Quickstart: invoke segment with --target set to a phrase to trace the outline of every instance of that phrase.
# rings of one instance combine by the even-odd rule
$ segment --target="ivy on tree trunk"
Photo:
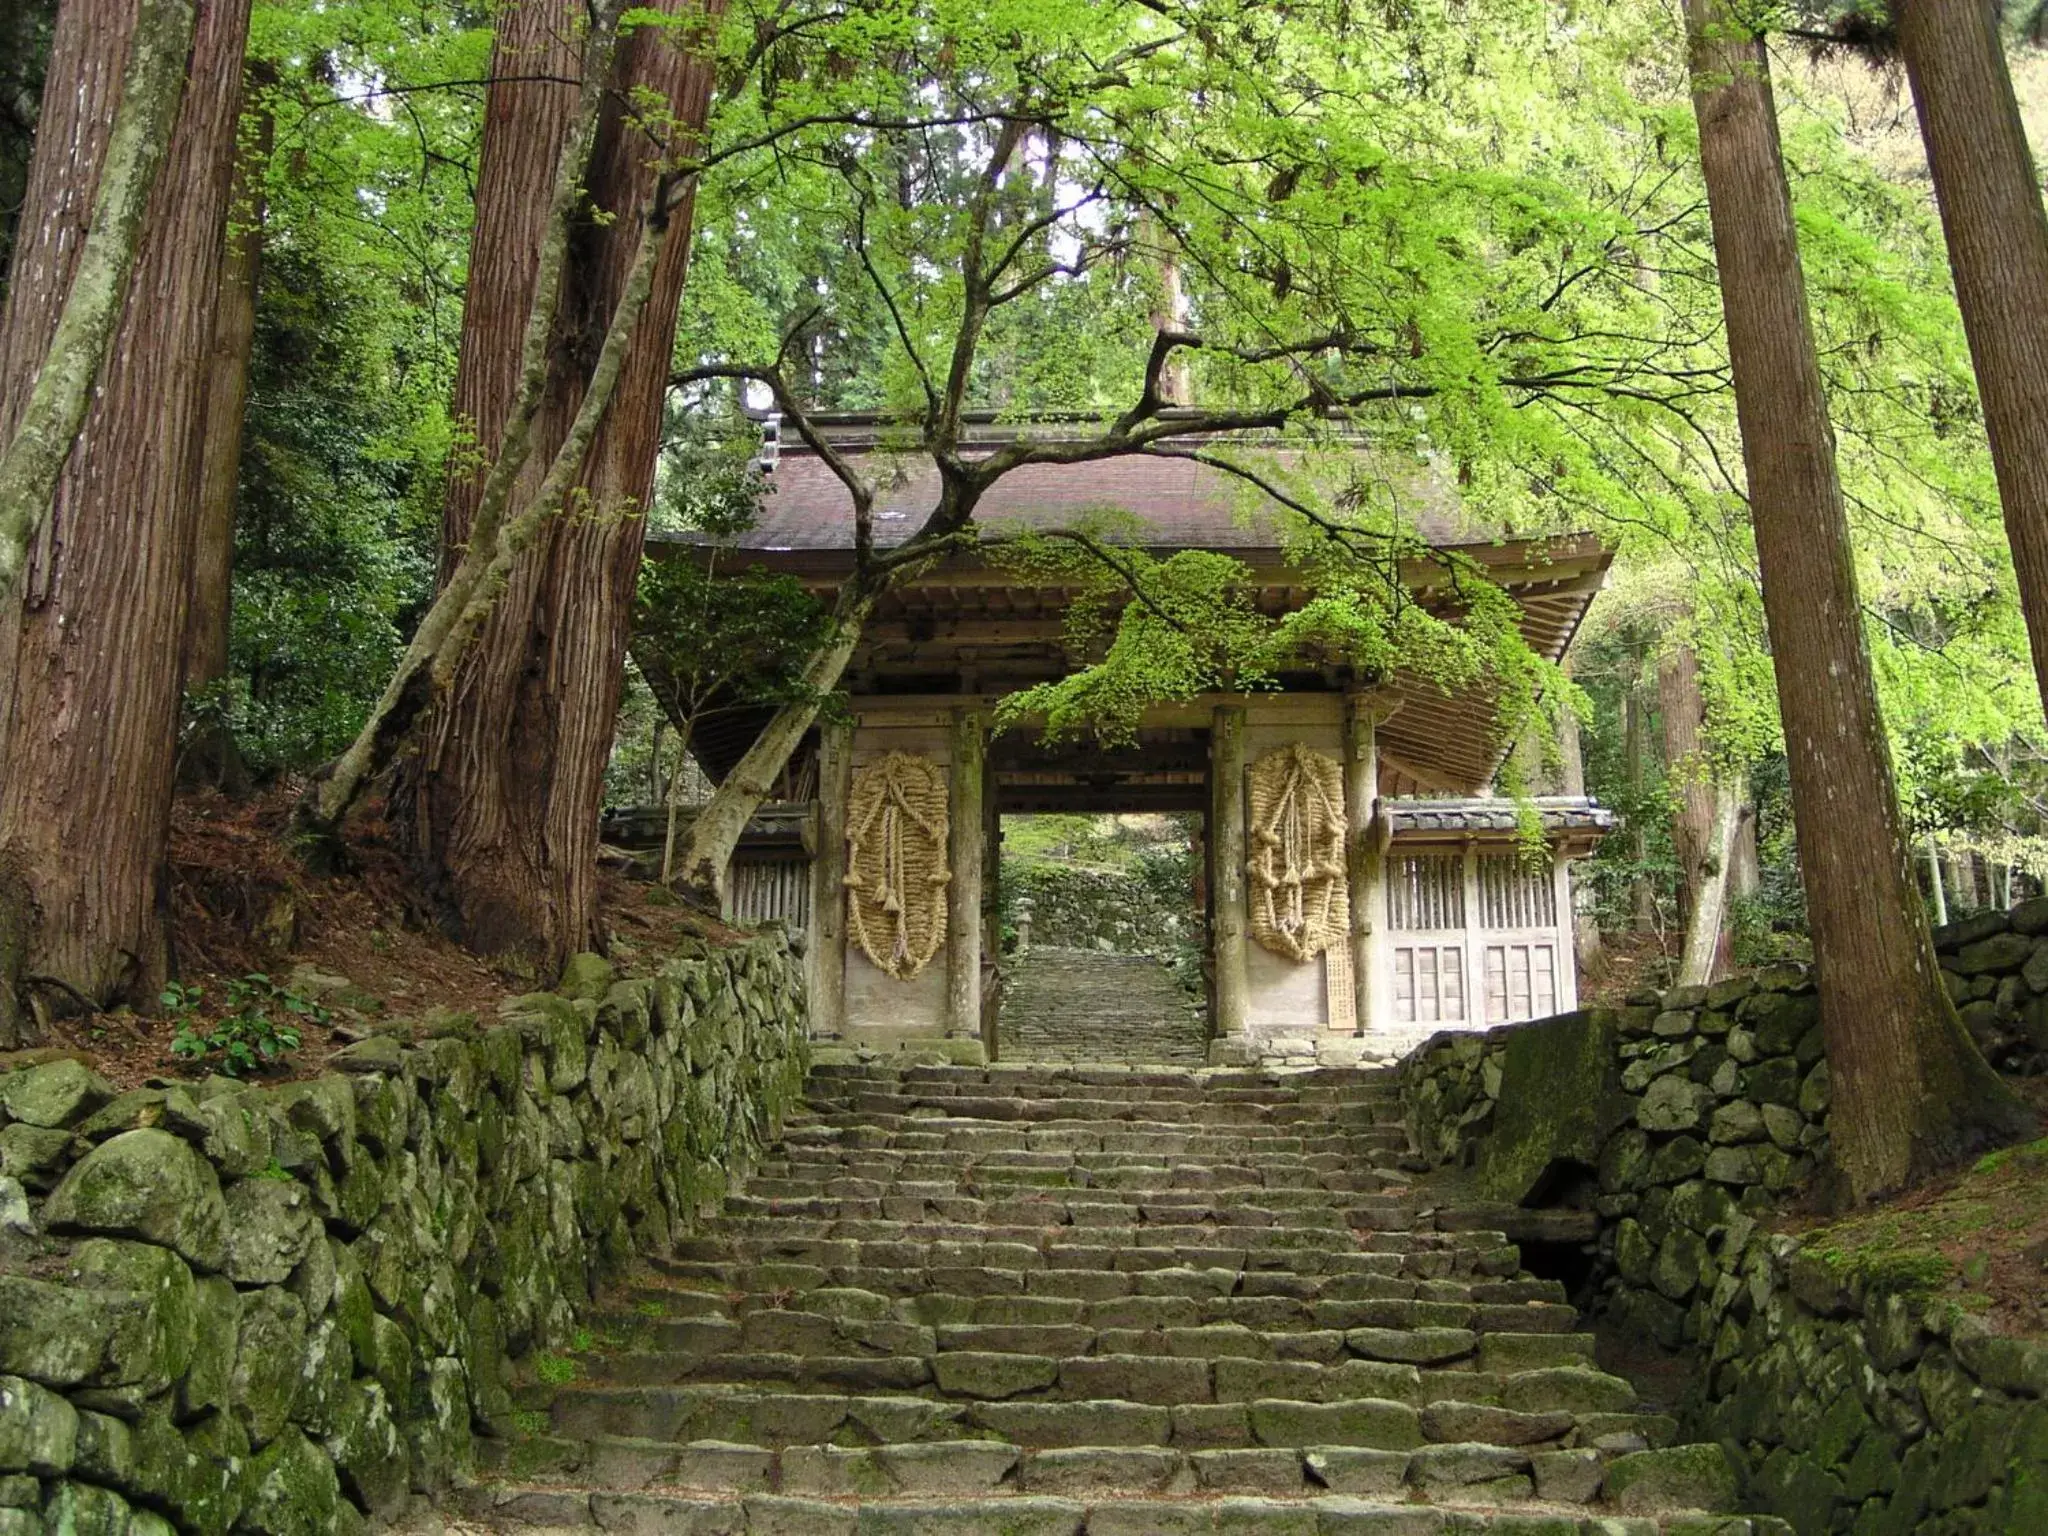
[[[166,868],[183,637],[196,524],[196,457],[206,355],[212,333],[240,97],[249,0],[201,0],[192,41],[189,83],[145,211],[133,275],[74,450],[64,461],[43,542],[0,616],[0,883],[13,893],[12,940],[22,975],[5,980],[98,1003],[152,1001],[167,971]],[[114,120],[108,99],[142,8],[109,0],[71,0],[60,10],[15,271],[0,339],[0,399],[12,399],[40,365],[78,269],[79,228],[106,166]]]

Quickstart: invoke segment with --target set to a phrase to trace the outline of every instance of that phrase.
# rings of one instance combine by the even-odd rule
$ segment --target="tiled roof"
[[[1089,513],[1116,511],[1137,519],[1147,531],[1141,542],[1160,548],[1256,549],[1277,547],[1282,541],[1255,488],[1230,472],[1182,458],[1134,455],[1073,465],[1031,465],[1012,471],[993,486],[978,506],[976,518],[986,529],[1067,527]],[[803,447],[785,445],[771,471],[758,522],[739,542],[753,550],[851,550],[853,529],[851,495],[823,461]],[[887,548],[915,534],[936,503],[940,479],[929,456],[862,450],[847,453],[860,472],[880,483],[875,505],[876,543]],[[1492,532],[1465,518],[1454,494],[1428,467],[1409,459],[1391,468],[1379,460],[1375,480],[1395,494],[1406,525],[1434,542],[1452,543],[1491,538]],[[1300,467],[1300,451],[1274,449],[1267,460],[1284,472]],[[1261,459],[1254,453],[1243,460],[1255,470]]]
[[[1423,799],[1397,798],[1381,801],[1394,833],[1449,832],[1514,832],[1520,825],[1517,801],[1509,799]],[[1614,826],[1615,814],[1588,797],[1536,797],[1533,802],[1546,832],[1583,831],[1604,832]]]

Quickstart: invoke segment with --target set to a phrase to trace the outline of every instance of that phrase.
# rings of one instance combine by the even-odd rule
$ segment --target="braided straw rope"
[[[930,759],[895,751],[861,768],[854,777],[848,802],[848,928],[859,948],[876,967],[898,980],[909,980],[921,972],[943,945],[947,930],[948,789],[944,767]]]
[[[1329,1022],[1339,1025],[1353,1018],[1354,996],[1349,940],[1349,907],[1342,769],[1335,760],[1298,742],[1263,755],[1249,771],[1251,934],[1262,947],[1302,964],[1325,953]]]

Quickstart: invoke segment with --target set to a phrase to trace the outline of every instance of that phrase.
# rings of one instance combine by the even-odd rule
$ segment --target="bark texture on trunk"
[[[1744,797],[1739,779],[1723,778],[1713,786],[1713,805],[1706,850],[1700,862],[1698,881],[1693,887],[1677,981],[1680,986],[1709,984],[1728,968],[1727,949],[1728,915],[1736,857],[1736,848],[1744,813]]]
[[[1561,714],[1558,725],[1559,793],[1572,796],[1585,796],[1586,788],[1581,722],[1577,714],[1568,709]],[[1607,960],[1597,912],[1589,906],[1580,908],[1575,901],[1572,924],[1575,959],[1581,982],[1595,981],[1605,973]],[[1567,679],[1573,675],[1575,657],[1568,651],[1559,665]]]
[[[1983,1060],[1961,1025],[1941,981],[1911,869],[1865,644],[1849,534],[1805,293],[1764,47],[1721,0],[1685,0],[1692,76],[1766,614],[1780,699],[1833,1086],[1832,1155],[1856,1199],[1901,1187],[1943,1165],[2030,1128],[2031,1116]]]
[[[1704,753],[1704,700],[1700,689],[1697,654],[1688,646],[1678,645],[1658,661],[1657,684],[1667,782],[1674,799],[1673,842],[1681,877],[1679,904],[1681,920],[1689,919],[1710,851],[1717,792],[1708,773]]]
[[[1643,797],[1647,774],[1647,724],[1642,679],[1638,676],[1624,681],[1622,704],[1624,723],[1624,769],[1635,809],[1630,834],[1633,856],[1639,868],[1648,861],[1648,845],[1643,823]],[[1648,874],[1639,872],[1631,881],[1633,920],[1636,931],[1648,931],[1659,926],[1655,894]]]
[[[2048,701],[2048,303],[2048,219],[1999,34],[1998,9],[1984,0],[1907,0],[1896,7],[1898,31],[1936,194],[1962,318],[1970,345],[2039,688]]]
[[[274,123],[268,110],[259,110],[243,139],[237,157],[212,341],[207,360],[203,426],[198,456],[199,518],[191,604],[182,654],[187,689],[218,680],[228,671],[233,535],[243,423],[248,395],[265,211],[264,175],[271,149]],[[249,62],[244,88],[261,93],[273,74],[260,60]]]
[[[543,974],[596,941],[597,822],[617,705],[688,246],[689,209],[685,205],[656,261],[652,292],[578,482],[578,495],[513,563],[505,590],[426,726],[419,758],[406,772],[404,808],[418,858],[461,935],[473,949]],[[575,88],[530,78],[494,84],[487,111],[470,290],[455,403],[483,442],[495,441],[517,397],[520,331],[531,305],[547,209],[532,197],[535,169],[555,163],[578,107]],[[603,116],[586,185],[592,202],[616,218],[578,227],[553,340],[553,366],[534,432],[534,453],[514,495],[515,507],[532,499],[581,402],[593,350],[623,292],[640,237],[635,213],[654,187],[653,144],[613,103]],[[656,28],[622,39],[612,69],[619,92],[655,91],[684,125],[702,126],[712,81],[709,66]],[[567,0],[551,0],[506,12],[496,46],[495,73],[574,79],[581,65],[575,25],[584,8]],[[450,487],[442,530],[444,582],[467,541],[481,486],[469,479]],[[718,11],[679,0],[663,9]]]
[[[23,969],[55,978],[95,1001],[150,1000],[166,972],[164,885],[179,687],[196,511],[196,428],[210,343],[239,107],[249,0],[202,0],[198,14],[188,90],[150,200],[128,298],[38,553],[0,621],[0,877],[18,880],[31,910]],[[110,97],[137,8],[111,0],[72,0],[61,13],[23,228],[30,231],[0,334],[0,398],[11,398],[50,336],[78,252],[77,235],[106,151]]]
[[[25,301],[9,300],[0,345],[0,604],[11,598],[35,542],[47,562],[54,546],[47,526],[68,458],[85,422],[125,307],[151,198],[184,96],[197,23],[193,0],[143,0],[126,4],[68,4],[61,10],[45,79],[45,100],[21,211],[28,233],[13,253],[10,290],[29,288]],[[70,122],[82,136],[46,147],[43,142]],[[47,174],[58,160],[78,178],[68,186]]]
[[[244,134],[237,155],[212,342],[207,360],[198,461],[198,513],[190,604],[182,652],[183,687],[187,694],[225,678],[229,672],[234,535],[244,418],[247,406],[265,211],[264,177],[272,147],[273,120],[268,108],[259,108]],[[230,732],[214,723],[188,744],[183,771],[185,781],[220,784],[244,777]],[[259,95],[275,76],[267,64],[252,59],[245,70],[245,91]]]

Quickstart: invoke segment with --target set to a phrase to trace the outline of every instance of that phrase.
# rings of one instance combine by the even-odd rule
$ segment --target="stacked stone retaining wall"
[[[1021,924],[1028,903],[1031,945],[1045,947],[1096,950],[1109,953],[1165,955],[1196,936],[1191,891],[1180,893],[1177,901],[1138,874],[1049,863],[1012,863],[1002,870],[1002,896],[1012,922]]]
[[[1868,1275],[1771,1228],[1771,1217],[1825,1157],[1830,1086],[1811,977],[1801,967],[1781,966],[1707,987],[1680,988],[1628,1006],[1428,1041],[1401,1064],[1401,1085],[1416,1153],[1433,1166],[1464,1166],[1484,1194],[1521,1205],[1576,1205],[1593,1213],[1581,1299],[1621,1340],[1650,1341],[1695,1360],[1683,1416],[1688,1434],[1722,1442],[1746,1477],[1750,1503],[1809,1533],[2016,1533],[2048,1530],[2048,1346],[1997,1336],[1951,1304]],[[2040,1067],[2030,1032],[2043,1013],[2032,979],[2048,982],[2048,902],[1954,924],[1940,934],[1943,972],[1979,1037],[2009,1066]]]
[[[1993,1065],[2009,1073],[2032,1075],[2048,1071],[2048,896],[2027,901],[2005,911],[1986,911],[1935,930],[1935,940],[1944,980],[1966,1026]]]
[[[598,1284],[637,1253],[664,1249],[745,1172],[799,1096],[807,1062],[801,970],[782,938],[770,935],[730,949],[693,945],[650,976],[621,980],[595,955],[573,961],[560,991],[511,1000],[494,1021],[445,1020],[436,1039],[376,1035],[338,1052],[329,1075],[268,1088],[221,1078],[119,1094],[77,1060],[63,1057],[0,1076],[0,1536],[246,1532],[312,1536],[389,1520],[467,1471],[475,1429],[512,1426],[511,1359],[568,1347]]]

